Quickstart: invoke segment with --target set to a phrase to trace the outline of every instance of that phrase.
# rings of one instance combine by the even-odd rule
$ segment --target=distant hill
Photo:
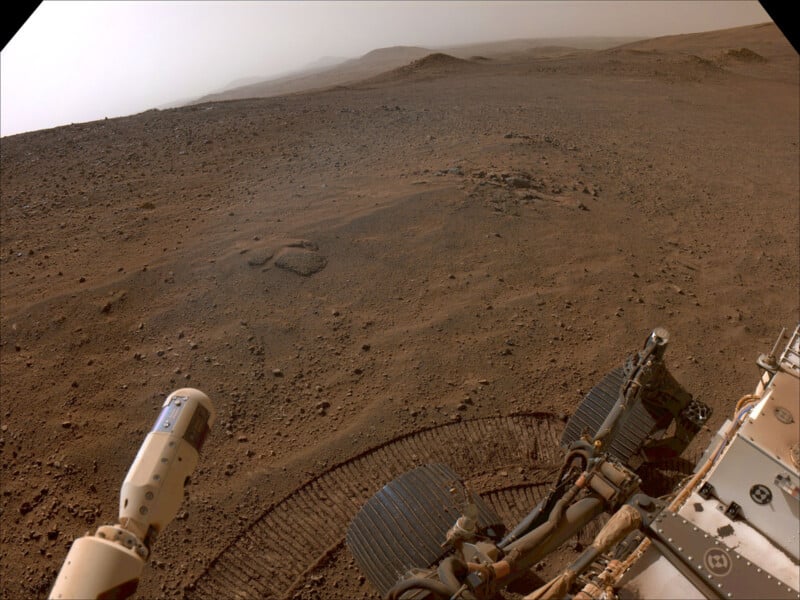
[[[776,25],[771,22],[716,31],[658,37],[626,44],[604,52],[611,54],[624,53],[635,53],[681,55],[693,57],[724,68],[728,71],[741,73],[749,75],[794,80],[798,79],[798,68],[800,64],[797,53]]]
[[[770,23],[699,33],[666,36],[649,39],[626,37],[603,37],[520,39],[464,45],[445,48],[429,48],[413,46],[399,46],[377,49],[353,59],[324,58],[297,72],[259,81],[250,78],[242,85],[229,84],[226,88],[186,103],[195,104],[206,102],[277,96],[352,84],[367,80],[382,80],[443,67],[442,56],[472,64],[505,62],[509,63],[533,60],[553,60],[586,57],[596,53],[599,59],[621,53],[641,56],[659,54],[700,61],[701,65],[749,75],[786,79],[797,78],[797,54],[774,23]],[[426,59],[426,64],[414,63]]]
[[[773,57],[784,56],[789,43],[774,23],[765,23],[728,29],[697,33],[657,37],[638,41],[619,46],[616,50],[632,50],[689,53],[700,55],[710,55],[735,47],[749,47],[754,51],[767,57]]]
[[[307,69],[292,74],[210,94],[195,100],[192,104],[214,101],[276,96],[357,82],[401,66],[432,53],[432,50],[423,48],[399,46],[371,51],[360,58],[347,60],[331,66]]]
[[[361,81],[360,83],[372,84],[403,80],[410,78],[428,78],[479,68],[482,63],[491,59],[480,57],[473,57],[469,60],[455,57],[445,53],[435,52],[397,68],[382,72],[378,75]]]
[[[539,56],[559,56],[576,52],[608,48],[640,38],[620,37],[609,38],[592,37],[588,38],[561,38],[521,39],[457,46],[449,48],[437,49],[412,46],[397,46],[373,50],[358,58],[333,63],[321,61],[295,73],[234,87],[229,85],[224,89],[204,96],[185,104],[194,104],[212,101],[230,100],[260,97],[269,97],[355,83],[404,66],[433,54],[445,53],[456,58],[476,60],[505,60],[524,59]]]

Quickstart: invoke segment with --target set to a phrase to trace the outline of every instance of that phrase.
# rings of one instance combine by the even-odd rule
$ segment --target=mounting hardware
[[[735,502],[731,502],[726,509],[724,514],[733,521],[735,521],[743,517],[743,512],[741,506]]]
[[[791,477],[787,474],[778,474],[775,478],[774,482],[778,487],[796,500],[800,500],[800,486],[792,484]]]
[[[698,491],[698,493],[702,498],[707,500],[712,497],[715,496],[715,492],[714,487],[711,483],[705,482]]]

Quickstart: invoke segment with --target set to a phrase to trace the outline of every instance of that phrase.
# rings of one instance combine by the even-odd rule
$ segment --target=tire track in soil
[[[563,424],[554,414],[529,413],[507,416],[465,420],[432,427],[395,438],[335,466],[303,484],[264,512],[214,558],[204,572],[187,588],[185,596],[190,599],[244,598],[277,599],[288,597],[299,583],[334,552],[343,549],[346,529],[359,508],[381,487],[399,475],[421,464],[439,462],[447,464],[464,479],[469,488],[483,497],[507,524],[516,522],[532,508],[531,497],[540,500],[558,471],[559,440]],[[532,465],[530,457],[539,457]]]

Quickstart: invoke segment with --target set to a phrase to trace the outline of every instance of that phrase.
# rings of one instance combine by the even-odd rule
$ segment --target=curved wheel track
[[[559,440],[563,424],[552,415],[535,413],[460,421],[415,432],[392,440],[335,466],[301,486],[267,510],[231,542],[209,565],[187,592],[187,598],[286,598],[308,572],[343,544],[347,526],[358,510],[377,490],[400,474],[424,463],[443,462],[461,476],[472,490],[482,495],[507,524],[520,519],[543,497],[551,480],[556,476],[561,455]]]

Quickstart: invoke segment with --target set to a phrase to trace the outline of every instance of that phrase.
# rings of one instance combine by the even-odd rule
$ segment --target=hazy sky
[[[105,1],[74,2],[45,0],[0,54],[0,135],[5,135],[66,124],[135,113],[182,99],[190,100],[226,86],[231,81],[246,77],[268,77],[304,67],[322,57],[357,57],[377,48],[398,45],[441,46],[519,38],[591,36],[654,36],[710,30],[769,21],[769,16],[756,1],[635,1],[433,2],[300,2],[233,2],[141,2]]]

